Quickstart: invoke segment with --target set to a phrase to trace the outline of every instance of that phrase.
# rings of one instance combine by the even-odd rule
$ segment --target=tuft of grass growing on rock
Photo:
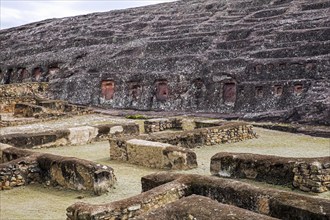
[[[125,117],[128,119],[147,119],[147,117],[143,115],[135,114],[137,115],[129,115]]]

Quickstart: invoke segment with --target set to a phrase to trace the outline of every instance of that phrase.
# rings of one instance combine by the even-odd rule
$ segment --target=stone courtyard
[[[309,164],[317,161],[324,164],[329,164],[329,138],[314,137],[306,135],[288,133],[254,127],[251,139],[210,144],[198,144],[198,142],[187,142],[183,134],[191,132],[190,137],[199,129],[219,129],[226,124],[225,129],[236,123],[238,127],[246,124],[238,121],[228,121],[207,118],[179,116],[174,119],[181,121],[182,130],[173,127],[159,131],[145,133],[145,128],[150,127],[150,122],[171,120],[173,117],[158,119],[130,119],[123,117],[92,113],[63,119],[59,118],[53,121],[38,122],[31,124],[0,128],[6,134],[28,134],[33,135],[35,133],[60,130],[64,127],[69,130],[72,125],[77,128],[93,126],[107,125],[108,131],[106,138],[92,139],[86,142],[84,129],[74,129],[83,133],[76,136],[76,143],[66,142],[55,142],[51,147],[38,145],[27,147],[17,145],[15,148],[2,145],[2,157],[12,161],[0,165],[2,180],[4,176],[4,168],[11,164],[15,165],[16,160],[13,155],[20,160],[26,162],[25,156],[29,153],[33,154],[48,155],[54,155],[55,160],[63,161],[67,158],[75,157],[77,162],[90,161],[100,167],[113,169],[114,178],[116,182],[103,192],[96,193],[92,187],[91,190],[73,187],[69,183],[74,182],[74,177],[70,176],[68,183],[57,180],[59,174],[49,176],[45,179],[24,179],[26,174],[22,174],[23,183],[14,185],[11,181],[8,186],[2,181],[1,202],[2,212],[0,217],[17,218],[45,219],[50,216],[54,219],[61,219],[65,218],[67,207],[69,219],[85,219],[74,212],[81,209],[83,214],[92,209],[86,204],[110,204],[99,209],[110,210],[109,207],[134,210],[139,206],[130,202],[130,196],[140,196],[143,201],[144,194],[139,195],[142,189],[146,190],[143,181],[141,184],[141,177],[148,175],[157,175],[153,173],[171,169],[170,173],[160,175],[170,176],[176,173],[187,174],[197,174],[204,178],[211,177],[211,174],[224,174],[225,182],[229,178],[237,178],[238,190],[240,190],[239,184],[247,184],[258,187],[256,193],[264,192],[267,198],[272,195],[266,190],[274,189],[276,193],[287,192],[292,196],[302,196],[306,199],[313,198],[320,202],[325,202],[323,206],[327,206],[330,200],[329,191],[317,192],[311,188],[303,191],[294,185],[295,178],[287,174],[294,171],[293,157],[300,161]],[[153,167],[146,158],[142,164],[111,158],[111,141],[130,140],[131,136],[142,141],[143,145],[148,148],[148,143],[154,143],[160,147],[164,145],[176,146],[164,143],[164,140],[173,141],[173,138],[165,139],[169,137],[180,137],[186,145],[181,145],[195,155],[196,164],[188,169],[181,167]],[[169,215],[156,208],[169,203],[168,210],[173,213],[178,206],[183,220],[185,214],[198,216],[198,212],[181,207],[179,196],[177,199],[165,199],[150,206],[152,211],[144,214],[139,217],[132,213],[130,218],[134,216],[143,219],[153,219],[153,213],[159,213],[163,216]],[[244,210],[236,210],[234,206],[222,208],[227,211],[233,209],[241,220],[251,215],[250,219],[268,219],[263,215],[259,216],[250,211],[250,207],[238,206]],[[227,172],[220,172],[218,163],[222,157],[231,155],[239,160],[241,153],[249,153],[234,165],[230,165],[230,160],[220,167]],[[211,202],[215,207],[222,204],[206,201],[206,197],[187,197],[187,201],[198,206]],[[228,174],[228,166],[241,166],[236,170],[249,175],[233,174]],[[268,174],[276,181],[271,181],[262,173],[265,168],[274,166],[274,171]],[[124,129],[118,129],[118,126],[135,124],[133,131],[125,134]],[[321,214],[315,213],[316,219],[323,219],[322,215],[329,216],[328,210]],[[129,211],[125,214],[119,214],[116,210],[116,216],[121,219],[126,219]],[[153,193],[159,193],[158,189],[145,199],[159,198]],[[218,213],[211,213],[214,219],[223,216]],[[116,132],[110,133],[110,128],[116,126]],[[153,142],[144,140],[152,140],[156,138],[163,142]],[[149,153],[156,155],[162,155],[153,150]],[[127,202],[110,203],[123,199]],[[171,208],[171,202],[179,203]],[[29,207],[36,202],[40,205]],[[84,206],[76,206],[84,201]],[[233,152],[226,153],[222,156],[220,152]],[[257,213],[267,214],[260,211],[256,210]],[[277,141],[285,138],[285,142]],[[104,127],[98,131],[102,130],[105,136]],[[271,160],[267,155],[273,155]],[[17,174],[14,179],[18,182]],[[283,157],[277,159],[276,155]],[[56,155],[62,155],[59,159]],[[276,176],[276,172],[282,174]],[[70,123],[75,120],[75,124]],[[278,218],[284,216],[274,216]],[[194,124],[197,128],[193,129]],[[83,141],[79,141],[81,137]]]
[[[313,1],[309,0],[252,0],[246,1],[182,0],[164,4],[57,19],[51,19],[0,31],[0,219],[65,219],[70,220],[123,219],[287,219],[330,220],[330,134],[329,27],[330,3],[326,0]]]

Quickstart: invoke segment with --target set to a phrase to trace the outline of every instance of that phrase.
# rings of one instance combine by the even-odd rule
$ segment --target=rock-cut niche
[[[101,94],[102,98],[106,99],[104,100],[109,100],[113,99],[114,94],[114,90],[115,84],[113,80],[103,80],[101,84]]]
[[[139,84],[135,83],[131,85],[130,88],[130,96],[131,96],[133,100],[138,100],[140,98],[141,94],[141,86]]]
[[[35,80],[35,81],[39,81],[41,77],[42,73],[42,69],[39,67],[37,67],[33,69],[33,76]]]
[[[224,83],[223,90],[223,98],[225,103],[231,104],[236,102],[236,83],[234,82],[226,82],[228,83]]]
[[[161,80],[157,82],[156,83],[156,97],[158,101],[166,101],[168,99],[169,93],[168,84],[167,80]]]

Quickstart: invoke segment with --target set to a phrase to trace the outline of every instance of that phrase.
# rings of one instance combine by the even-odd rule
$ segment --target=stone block
[[[110,158],[116,160],[122,160],[126,161],[130,163],[153,168],[166,169],[189,169],[197,167],[196,154],[190,150],[174,146],[169,144],[136,139],[132,139],[122,142],[118,141],[110,140]]]
[[[69,132],[69,134],[67,138],[70,144],[75,145],[86,144],[92,142],[93,139],[97,137],[98,132],[97,128],[89,126],[82,126],[80,127],[76,127],[68,128]]]

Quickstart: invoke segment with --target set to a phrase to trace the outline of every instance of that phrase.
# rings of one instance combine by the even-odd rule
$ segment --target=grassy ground
[[[42,185],[32,185],[16,188],[12,190],[0,192],[0,219],[6,219],[10,220],[19,219],[30,220],[42,219],[47,220],[54,219],[65,219],[66,208],[72,204],[79,201],[97,204],[106,203],[138,194],[141,190],[140,178],[145,175],[159,171],[159,170],[145,168],[109,160],[109,147],[108,142],[101,142],[82,146],[73,146],[36,150],[39,152],[44,152],[68,156],[73,156],[94,161],[100,163],[109,165],[113,167],[118,180],[117,187],[107,194],[97,197],[87,193],[73,191],[41,186]],[[180,171],[183,173],[195,173],[209,175],[209,165],[211,156],[219,152],[241,152],[263,154],[293,157],[309,157],[330,156],[330,139],[313,137],[304,135],[286,133],[277,131],[255,128],[259,138],[236,143],[226,144],[196,148],[195,151],[197,155],[199,168],[187,171]],[[310,194],[308,195],[322,197],[330,199],[330,192],[320,194]],[[270,185],[258,183],[262,187],[271,187]],[[276,188],[282,188],[277,186]]]

